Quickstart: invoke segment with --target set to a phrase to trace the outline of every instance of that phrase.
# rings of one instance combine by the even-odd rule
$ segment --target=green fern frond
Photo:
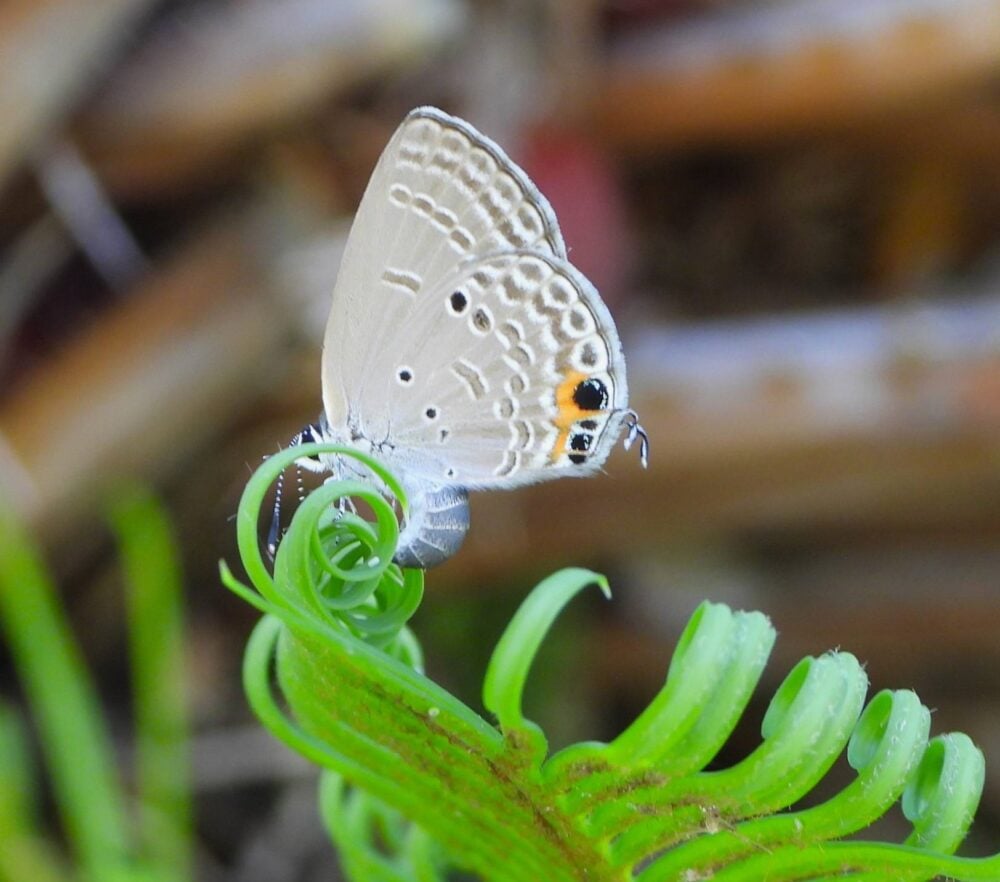
[[[603,576],[578,568],[560,571],[532,590],[496,647],[485,677],[484,702],[500,724],[494,726],[422,674],[416,642],[405,624],[421,599],[423,574],[390,564],[398,533],[392,506],[367,483],[333,480],[310,495],[295,515],[269,574],[258,549],[257,516],[269,483],[297,457],[330,452],[360,458],[406,504],[395,480],[374,461],[333,445],[309,443],[267,461],[247,486],[238,516],[239,546],[253,589],[239,583],[223,565],[224,583],[264,612],[245,655],[244,682],[253,709],[276,736],[327,770],[321,789],[321,810],[352,880],[442,880],[452,866],[498,882],[605,880],[854,880],[1000,879],[1000,857],[967,860],[952,856],[968,830],[983,787],[982,753],[961,733],[929,738],[930,713],[911,691],[880,691],[866,706],[867,677],[855,657],[843,651],[803,660],[787,676],[764,715],[761,746],[730,768],[704,771],[740,720],[768,658],[776,634],[765,616],[706,602],[697,609],[680,640],[662,689],[642,714],[611,743],[581,743],[550,755],[544,732],[521,713],[522,692],[535,654],[562,608],[589,584],[609,591]],[[899,800],[913,831],[902,845],[851,840]],[[856,777],[843,790],[819,805],[796,809],[844,751]],[[371,524],[342,509],[344,499],[361,497],[375,513]]]

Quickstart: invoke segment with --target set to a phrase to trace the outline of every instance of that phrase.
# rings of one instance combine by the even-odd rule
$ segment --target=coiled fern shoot
[[[759,748],[730,768],[706,771],[748,704],[776,636],[766,616],[705,602],[696,610],[678,644],[663,687],[643,713],[611,743],[579,743],[550,755],[544,731],[521,714],[522,691],[536,652],[561,609],[589,584],[609,593],[603,576],[577,568],[549,576],[529,594],[496,647],[486,673],[482,697],[496,721],[486,720],[422,674],[421,649],[406,623],[422,599],[424,573],[391,564],[399,527],[392,505],[367,483],[332,480],[309,495],[296,512],[270,572],[259,553],[258,515],[270,482],[297,458],[324,452],[356,457],[372,469],[406,509],[399,483],[378,462],[330,444],[309,444],[283,452],[264,463],[247,486],[238,516],[239,547],[252,589],[223,569],[224,583],[263,613],[245,655],[244,682],[253,709],[275,736],[325,769],[320,790],[321,810],[350,879],[368,882],[445,879],[452,867],[498,882],[601,880],[758,882],[762,880],[1000,880],[1000,856],[970,860],[952,856],[968,830],[982,790],[985,763],[980,752],[963,733],[929,736],[930,714],[912,691],[881,691],[865,704],[868,680],[857,658],[844,651],[802,660],[787,676],[766,710]],[[854,839],[899,800],[913,831],[902,844]],[[855,779],[819,805],[796,809],[845,750]],[[349,498],[367,503],[375,517],[369,522],[337,504]]]

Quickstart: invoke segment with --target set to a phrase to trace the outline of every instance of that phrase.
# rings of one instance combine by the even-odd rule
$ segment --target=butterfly
[[[394,561],[427,569],[456,553],[469,526],[469,490],[507,489],[560,477],[589,475],[599,470],[624,429],[627,449],[638,437],[643,465],[647,462],[648,439],[629,405],[625,363],[615,322],[594,286],[570,263],[553,209],[523,171],[496,144],[465,121],[432,107],[419,107],[407,115],[386,146],[369,181],[352,226],[333,293],[322,356],[323,417],[297,435],[293,443],[317,440],[349,445],[379,458],[399,477],[411,501]],[[320,462],[302,464],[344,475],[366,470],[344,457],[321,457]]]

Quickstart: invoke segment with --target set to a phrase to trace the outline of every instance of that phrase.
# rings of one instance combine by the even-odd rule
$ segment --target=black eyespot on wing
[[[588,451],[592,445],[593,437],[590,433],[581,432],[573,435],[570,440],[570,448],[575,451]]]
[[[432,420],[436,419],[438,415],[437,409],[433,407],[428,407],[425,411],[425,415],[427,419]]]
[[[569,454],[569,460],[574,464],[579,465],[585,463],[587,458],[585,455],[578,453]]]
[[[579,382],[573,394],[573,402],[583,411],[600,411],[607,407],[609,400],[608,390],[601,380],[594,378],[590,378]]]
[[[468,305],[468,299],[465,293],[461,291],[456,291],[451,294],[449,299],[451,310],[456,314],[460,314],[465,311]]]
[[[589,431],[596,431],[598,425],[595,420],[588,419],[586,420],[582,420],[579,424],[582,429]]]
[[[413,372],[408,368],[402,367],[397,370],[397,379],[403,384],[409,384],[413,379]]]

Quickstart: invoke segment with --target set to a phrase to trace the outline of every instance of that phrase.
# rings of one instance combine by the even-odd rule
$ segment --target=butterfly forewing
[[[433,108],[420,108],[409,114],[385,150],[386,175],[385,194],[391,204],[410,213],[415,228],[424,226],[424,243],[447,255],[446,262],[503,251],[525,249],[566,257],[565,248],[553,210],[524,172],[509,159],[501,148],[461,120],[446,115]]]
[[[406,117],[383,152],[358,209],[336,283],[325,340],[323,373],[324,399],[328,419],[333,426],[345,422],[348,403],[361,399],[372,362],[380,357],[380,335],[409,320],[420,308],[421,294],[451,274],[462,261],[493,252],[523,247],[565,257],[565,249],[552,208],[519,167],[509,160],[503,150],[462,121],[433,108],[417,108]]]

